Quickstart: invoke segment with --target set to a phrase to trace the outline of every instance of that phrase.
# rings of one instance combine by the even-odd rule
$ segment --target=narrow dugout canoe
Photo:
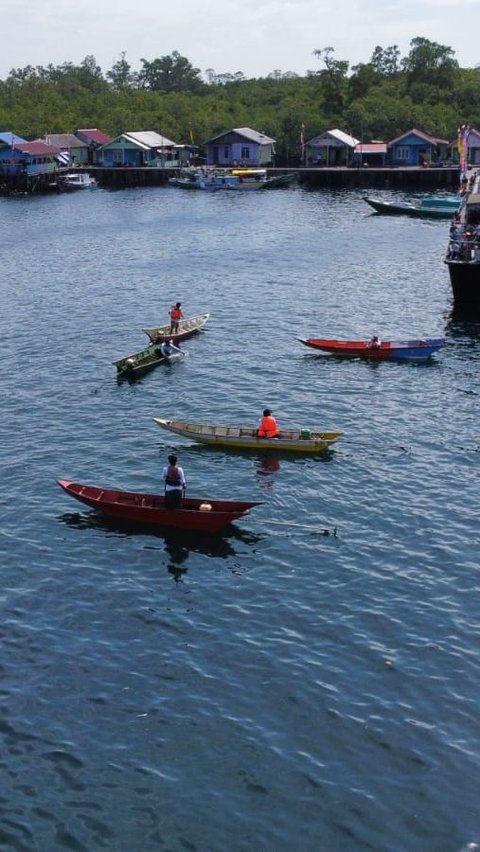
[[[118,378],[136,378],[144,374],[163,362],[170,362],[178,359],[182,357],[184,353],[174,353],[168,357],[164,356],[160,351],[159,346],[153,344],[138,352],[130,355],[113,362],[117,369]]]
[[[369,341],[347,341],[327,339],[310,338],[306,339],[298,338],[305,346],[340,356],[360,357],[377,360],[395,359],[416,360],[424,360],[429,358],[439,350],[445,343],[445,339],[432,339],[401,341],[383,341],[378,345],[372,346]]]
[[[170,323],[157,328],[144,328],[143,330],[153,343],[160,343],[166,340],[173,340],[174,343],[191,337],[203,328],[209,319],[209,313],[203,313],[187,319],[180,320],[177,334],[170,334]]]
[[[323,452],[339,439],[343,433],[339,431],[313,431],[309,429],[282,429],[280,435],[275,438],[258,438],[256,429],[250,427],[226,426],[190,423],[184,421],[170,420],[154,417],[154,422],[161,427],[169,431],[198,442],[218,446],[249,449],[303,452]]]
[[[151,526],[170,527],[202,532],[215,533],[234,521],[248,513],[250,509],[261,504],[257,502],[232,501],[188,498],[184,498],[182,507],[178,509],[166,509],[164,503],[164,497],[160,495],[130,492],[112,489],[108,489],[76,483],[61,478],[58,483],[65,492],[79,501],[107,516],[128,522],[141,523]]]

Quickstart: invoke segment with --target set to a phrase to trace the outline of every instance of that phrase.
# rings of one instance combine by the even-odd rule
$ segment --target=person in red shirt
[[[183,319],[183,313],[181,309],[181,302],[178,302],[171,306],[170,313],[170,318],[171,322],[170,329],[170,334],[177,334],[180,320]]]
[[[257,432],[258,437],[269,438],[276,438],[280,433],[275,417],[272,414],[271,410],[267,408],[263,410],[263,415],[259,420]]]

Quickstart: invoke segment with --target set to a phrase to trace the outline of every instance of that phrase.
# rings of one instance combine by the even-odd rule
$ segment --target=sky
[[[176,3],[145,0],[136,4],[127,0],[0,0],[2,41],[0,56],[0,79],[5,80],[11,69],[62,64],[68,61],[78,66],[86,56],[93,55],[104,74],[119,60],[123,51],[133,71],[142,69],[142,59],[150,61],[177,51],[203,73],[210,68],[217,74],[242,72],[247,77],[263,77],[274,71],[294,72],[300,75],[323,68],[323,64],[312,52],[328,47],[333,48],[335,59],[349,62],[350,66],[369,61],[376,46],[386,47],[397,45],[402,58],[408,54],[411,40],[419,36],[452,49],[462,69],[480,66],[480,0],[332,0],[244,0],[233,7],[208,0],[182,0]]]

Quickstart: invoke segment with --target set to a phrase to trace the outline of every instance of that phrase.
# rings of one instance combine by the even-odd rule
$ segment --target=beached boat
[[[370,341],[351,341],[311,338],[297,338],[305,346],[339,356],[358,357],[377,360],[394,359],[417,360],[424,360],[429,358],[439,350],[445,343],[445,339],[423,339],[415,340],[383,341],[374,344]]]
[[[267,169],[259,168],[241,168],[195,167],[182,170],[177,175],[169,179],[169,184],[176,187],[214,192],[219,191],[243,191],[278,188],[291,185],[296,179],[296,173],[287,173],[268,177]]]
[[[209,313],[204,313],[185,319],[180,319],[177,334],[170,334],[170,323],[159,327],[145,328],[143,330],[153,343],[160,343],[166,340],[172,340],[175,344],[192,336],[202,329],[209,319]]]
[[[255,502],[232,501],[189,498],[183,498],[182,508],[166,509],[164,501],[164,497],[160,495],[130,492],[91,486],[60,479],[58,483],[65,492],[79,501],[109,517],[132,523],[142,523],[150,526],[171,527],[202,532],[215,533],[242,516],[261,503]]]
[[[452,223],[450,230],[449,244],[445,261],[448,268],[455,308],[475,309],[477,316],[480,309],[480,194],[479,177],[474,174],[471,189],[467,194],[465,202],[460,211],[459,220]]]
[[[423,218],[452,218],[460,206],[463,200],[461,196],[456,196],[452,198],[446,197],[427,197],[421,200],[420,204],[416,205],[411,203],[393,202],[371,197],[365,197],[364,201],[378,213],[390,215],[406,215]]]
[[[183,357],[184,353],[180,352],[175,352],[167,357],[162,353],[159,345],[153,344],[138,352],[131,354],[113,362],[117,369],[117,378],[136,378],[148,372],[158,365],[163,362],[168,363],[179,359]]]
[[[80,172],[78,173],[69,173],[61,177],[57,177],[56,186],[59,192],[73,192],[79,190],[90,189],[97,188],[97,181],[87,172]]]
[[[274,438],[259,438],[255,428],[245,427],[198,424],[182,421],[170,420],[154,417],[153,421],[162,428],[197,442],[218,446],[234,448],[302,452],[308,453],[325,451],[336,441],[340,438],[343,433],[339,431],[321,431],[306,429],[282,429],[279,436]]]

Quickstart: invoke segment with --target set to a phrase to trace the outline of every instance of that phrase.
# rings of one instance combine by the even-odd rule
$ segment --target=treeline
[[[82,127],[97,127],[114,136],[129,130],[155,130],[180,143],[203,144],[205,140],[232,127],[249,126],[277,139],[277,153],[284,158],[299,153],[301,126],[306,140],[337,126],[363,141],[391,139],[413,127],[449,140],[455,138],[458,126],[465,123],[480,128],[480,68],[461,69],[452,49],[418,36],[411,41],[409,53],[402,58],[397,45],[375,48],[370,61],[352,66],[346,61],[337,59],[333,47],[326,47],[312,51],[319,68],[301,75],[277,70],[262,78],[245,78],[242,72],[217,74],[212,68],[202,72],[177,52],[149,61],[142,59],[140,70],[133,70],[124,52],[110,70],[103,73],[94,56],[87,56],[79,66],[70,63],[54,66],[13,69],[0,85],[0,130],[14,132],[30,140],[51,133],[70,132]]]

